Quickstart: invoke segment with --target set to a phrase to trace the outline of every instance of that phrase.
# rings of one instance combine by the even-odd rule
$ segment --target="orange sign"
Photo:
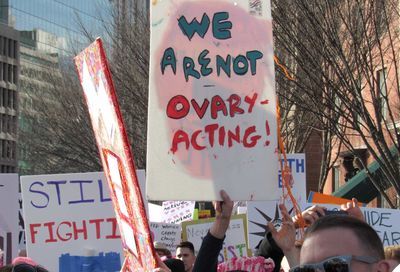
[[[309,203],[328,204],[334,204],[338,205],[345,204],[352,200],[337,197],[330,195],[323,194],[316,192],[311,191],[309,195],[308,200]],[[360,203],[357,204],[361,207],[367,206],[366,205],[366,204],[358,202]]]

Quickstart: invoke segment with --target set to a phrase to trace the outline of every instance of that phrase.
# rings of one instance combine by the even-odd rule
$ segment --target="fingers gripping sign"
[[[356,198],[352,198],[352,200],[346,203],[341,205],[341,210],[345,211],[350,215],[355,217],[363,221],[364,221],[364,217],[363,213],[360,208],[358,201]]]
[[[226,232],[229,226],[229,224],[233,208],[233,202],[230,198],[228,194],[223,190],[221,190],[220,193],[222,200],[223,201],[214,202],[214,206],[216,211],[216,219],[210,230],[210,233],[215,237],[220,239],[224,238]]]
[[[315,205],[311,207],[302,212],[302,217],[304,218],[305,222],[308,226],[313,224],[317,219],[323,216],[325,216],[325,212],[326,208],[321,206]],[[295,225],[296,223],[297,219],[296,221],[295,219]],[[297,217],[298,216],[294,217],[297,218]]]
[[[221,189],[220,194],[222,198],[222,201],[215,202],[215,209],[217,213],[217,217],[226,218],[230,218],[233,208],[233,202],[230,198],[228,194],[223,190],[222,191]]]

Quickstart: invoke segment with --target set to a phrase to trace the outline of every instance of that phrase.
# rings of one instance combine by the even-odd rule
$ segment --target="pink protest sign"
[[[148,127],[147,196],[154,200],[212,200],[219,199],[219,191],[224,188],[233,200],[269,200],[278,198],[280,192],[275,181],[278,176],[276,122],[271,10],[269,1],[234,1],[222,0],[204,1],[166,0],[154,2],[151,8],[151,44],[149,110]]]
[[[124,267],[130,271],[150,271],[156,266],[155,255],[147,219],[131,152],[123,122],[110,72],[101,40],[97,40],[75,57],[75,63],[78,71],[92,123],[104,170],[108,183],[120,231],[124,249],[127,257]]]

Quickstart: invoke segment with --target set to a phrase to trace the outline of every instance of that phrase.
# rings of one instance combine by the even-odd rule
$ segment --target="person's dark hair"
[[[368,250],[373,257],[378,257],[380,260],[385,258],[383,246],[382,242],[375,230],[369,225],[365,222],[358,219],[352,216],[344,215],[328,215],[320,218],[306,230],[305,235],[305,240],[310,236],[315,233],[323,230],[334,228],[343,228],[352,231],[359,241],[360,245],[361,245],[368,249]]]
[[[194,246],[191,242],[187,241],[182,241],[181,243],[176,246],[176,248],[187,248],[191,250],[194,255],[195,253]]]
[[[185,272],[184,262],[178,259],[172,259],[172,258],[164,261],[167,267],[171,269],[171,272]]]
[[[4,266],[0,268],[0,272],[11,272],[13,267],[12,265],[6,265],[8,266]]]
[[[0,269],[0,272],[39,272],[49,272],[48,270],[43,267],[39,265],[34,266],[30,264],[26,263],[18,263],[10,266],[10,270],[4,270],[4,271]]]

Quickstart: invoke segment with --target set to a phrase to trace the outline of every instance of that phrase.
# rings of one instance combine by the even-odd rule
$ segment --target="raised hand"
[[[222,198],[222,201],[215,202],[214,204],[216,212],[216,219],[211,228],[210,229],[210,233],[215,237],[221,239],[223,239],[228,228],[233,208],[233,202],[230,198],[228,194],[223,190],[222,191],[221,189],[220,194]]]
[[[325,215],[325,208],[321,206],[315,205],[311,207],[302,212],[302,216],[307,226],[311,225],[319,218]],[[296,228],[300,227],[299,226],[299,219],[297,215],[293,217],[292,220],[294,223]]]
[[[284,253],[293,249],[295,245],[296,235],[296,230],[295,225],[286,208],[284,204],[279,204],[279,208],[281,212],[282,218],[282,224],[280,229],[278,231],[275,227],[272,222],[269,222],[268,225],[269,228],[273,238],[276,243],[281,249]]]
[[[352,200],[346,203],[341,205],[341,210],[345,211],[350,215],[355,217],[363,221],[364,221],[364,217],[363,213],[360,208],[358,204],[358,200],[356,198],[352,198]]]

